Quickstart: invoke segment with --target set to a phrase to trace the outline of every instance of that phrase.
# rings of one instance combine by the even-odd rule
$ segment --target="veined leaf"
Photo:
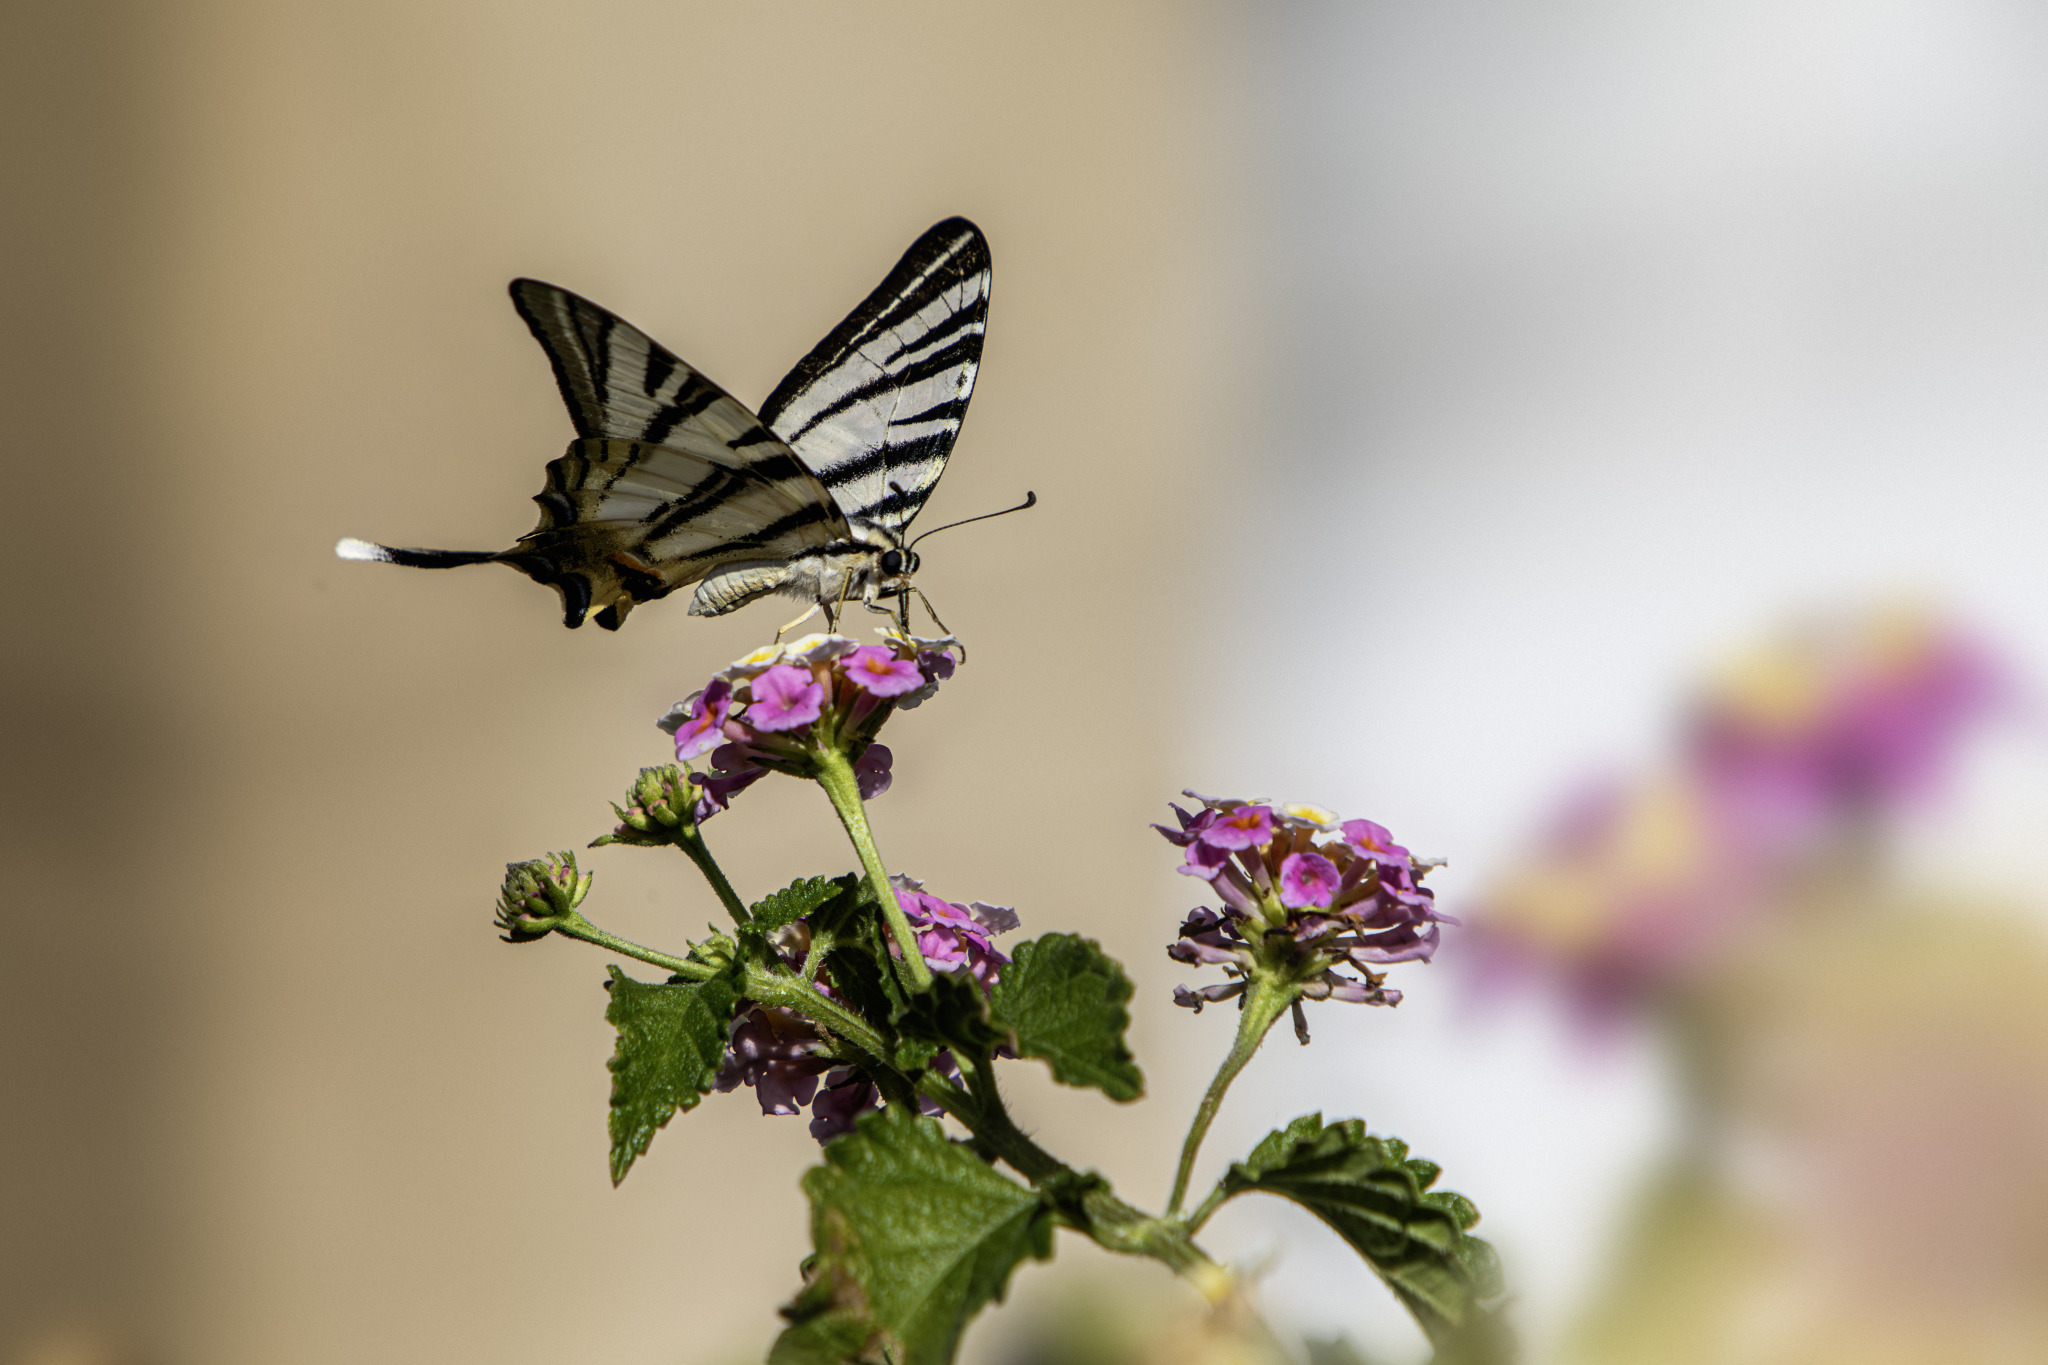
[[[1505,1328],[1482,1301],[1500,1293],[1498,1264],[1491,1246],[1466,1232],[1479,1218],[1476,1209],[1460,1195],[1427,1190],[1439,1171],[1433,1163],[1410,1157],[1400,1140],[1370,1136],[1361,1120],[1352,1119],[1325,1126],[1319,1114],[1306,1115],[1265,1137],[1245,1160],[1232,1166],[1222,1182],[1229,1196],[1256,1189],[1300,1203],[1339,1233],[1410,1308],[1437,1349],[1440,1360],[1480,1361],[1504,1358]]]
[[[605,1017],[618,1031],[616,1050],[608,1065],[613,1075],[609,1120],[611,1174],[615,1185],[622,1181],[635,1159],[646,1152],[654,1134],[679,1110],[690,1110],[712,1087],[727,1047],[728,1027],[740,996],[731,981],[724,975],[698,984],[672,978],[668,983],[642,983],[613,966],[607,987],[611,995]]]
[[[851,1360],[886,1360],[895,1365],[948,1365],[967,1322],[984,1304],[1002,1297],[1013,1268],[1026,1259],[1050,1257],[1053,1213],[1036,1192],[998,1173],[967,1149],[948,1140],[938,1122],[893,1107],[861,1119],[855,1133],[827,1145],[824,1163],[808,1171],[802,1184],[811,1201],[814,1248],[805,1292],[784,1312],[792,1321],[770,1355],[771,1365],[814,1365]]]
[[[793,881],[790,886],[770,894],[750,907],[752,927],[766,933],[797,921],[851,888],[858,874],[846,874],[836,878],[814,877]]]
[[[991,996],[991,1012],[996,1022],[1014,1031],[1020,1055],[1047,1060],[1056,1079],[1066,1085],[1098,1087],[1113,1100],[1130,1101],[1143,1095],[1144,1079],[1123,1037],[1129,1023],[1127,1004],[1134,990],[1123,969],[1091,940],[1057,932],[1017,945],[1013,961],[1004,968]]]

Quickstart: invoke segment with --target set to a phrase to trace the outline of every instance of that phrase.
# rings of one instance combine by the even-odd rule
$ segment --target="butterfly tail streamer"
[[[336,543],[335,554],[343,560],[391,563],[414,568],[441,569],[497,561],[502,552],[473,552],[391,547],[345,536]]]

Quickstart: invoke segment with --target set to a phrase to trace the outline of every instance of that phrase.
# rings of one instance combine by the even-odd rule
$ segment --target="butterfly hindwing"
[[[588,300],[540,281],[518,280],[510,287],[515,305],[548,355],[579,437],[565,455],[549,464],[540,526],[500,558],[561,592],[571,625],[596,606],[600,623],[615,628],[634,603],[665,595],[732,561],[780,559],[845,539],[848,527],[829,493],[796,456],[737,400],[623,320]]]
[[[875,523],[899,532],[916,516],[937,481],[961,426],[979,366],[990,290],[991,260],[986,240],[972,222],[956,217],[937,224],[917,239],[881,284],[792,370],[761,407],[761,421],[819,477],[849,521]]]

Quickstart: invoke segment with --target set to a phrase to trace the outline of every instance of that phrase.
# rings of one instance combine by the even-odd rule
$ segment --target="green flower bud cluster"
[[[515,943],[531,942],[544,937],[571,919],[590,889],[594,873],[579,873],[573,853],[563,852],[538,859],[508,864],[495,919],[505,941]]]
[[[642,769],[633,787],[627,792],[625,805],[612,804],[621,824],[611,833],[592,842],[591,848],[612,844],[655,846],[678,842],[679,834],[695,833],[696,823],[694,807],[699,793],[679,766],[673,764]]]

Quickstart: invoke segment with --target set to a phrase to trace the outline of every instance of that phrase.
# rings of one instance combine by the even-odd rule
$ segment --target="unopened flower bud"
[[[615,843],[641,846],[660,845],[674,842],[674,832],[692,823],[696,792],[681,769],[674,764],[642,769],[623,805],[614,803],[613,809],[621,824],[610,834],[593,841],[592,848]]]
[[[578,872],[573,854],[564,852],[529,861],[508,864],[495,919],[506,942],[529,942],[544,937],[566,921],[588,893],[594,874]]]

